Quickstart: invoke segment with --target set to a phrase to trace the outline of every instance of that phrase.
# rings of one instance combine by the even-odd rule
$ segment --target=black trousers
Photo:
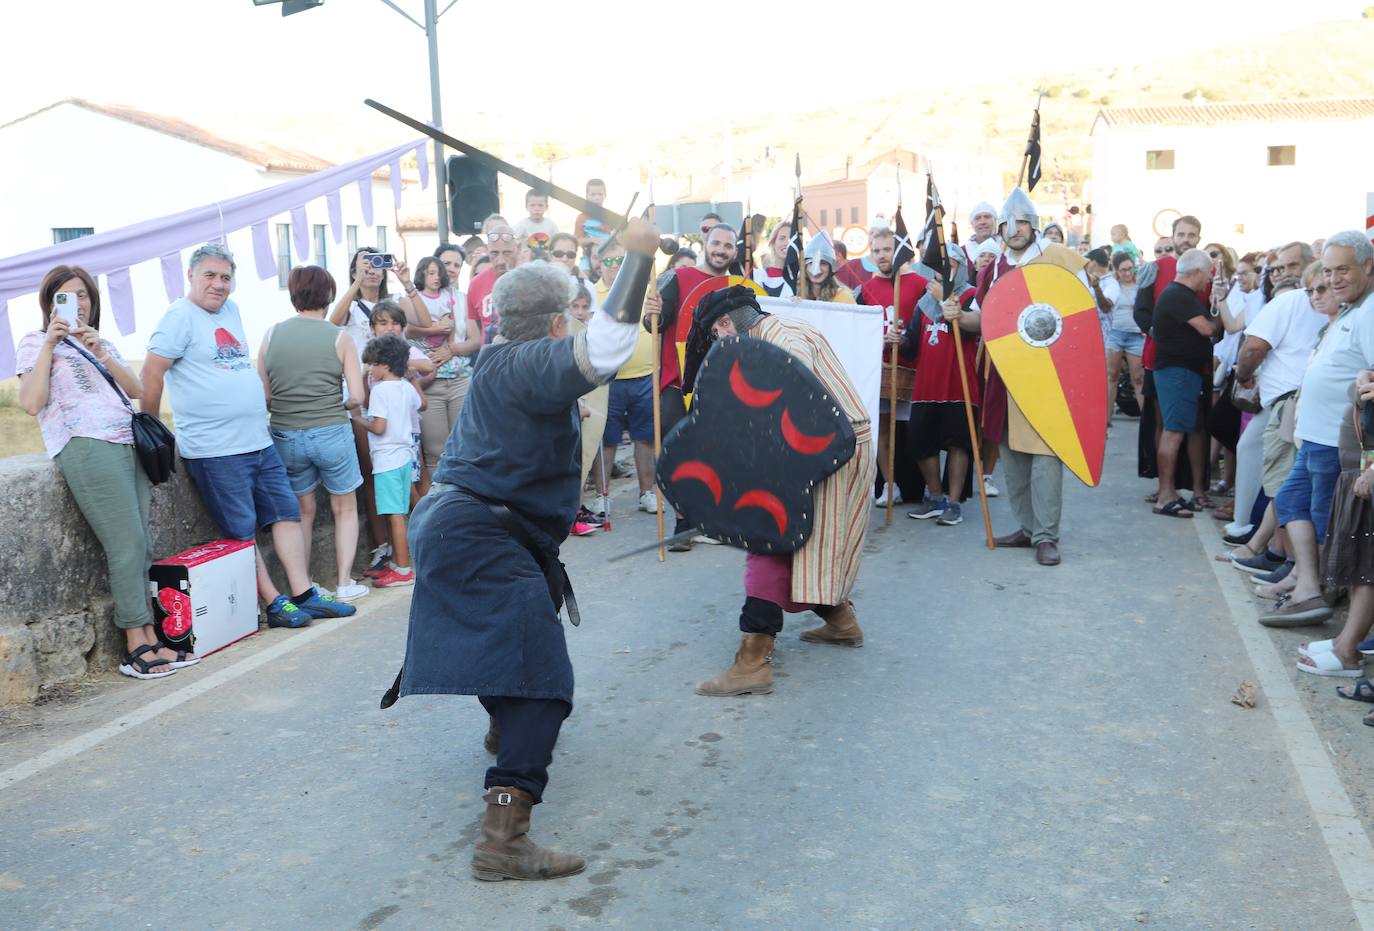
[[[500,730],[500,743],[496,764],[487,770],[484,787],[499,786],[517,788],[531,795],[536,804],[540,802],[548,780],[548,768],[563,720],[571,713],[571,705],[562,700],[491,696],[479,696],[479,700],[488,713],[496,720]]]
[[[781,606],[771,601],[758,597],[748,596],[741,610],[739,626],[742,633],[759,633],[775,636],[783,629],[784,612]]]

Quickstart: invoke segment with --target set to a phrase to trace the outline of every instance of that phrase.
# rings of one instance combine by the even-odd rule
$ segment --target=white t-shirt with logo
[[[1306,370],[1298,400],[1295,433],[1296,439],[1338,448],[1341,424],[1349,405],[1348,390],[1360,371],[1374,366],[1374,292],[1361,303],[1339,314],[1320,339]]]

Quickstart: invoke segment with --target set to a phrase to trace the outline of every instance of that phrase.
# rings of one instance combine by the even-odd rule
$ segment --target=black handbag
[[[135,411],[129,399],[119,387],[111,374],[88,352],[70,339],[66,337],[65,342],[87,359],[103,376],[131,413],[131,428],[137,457],[150,482],[155,485],[166,482],[176,470],[175,463],[176,454],[174,433],[155,415],[147,412]]]

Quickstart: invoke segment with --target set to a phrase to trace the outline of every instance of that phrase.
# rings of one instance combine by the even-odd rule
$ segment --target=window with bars
[[[856,226],[859,222],[859,208],[856,206],[851,207],[851,214],[850,223]]]
[[[346,244],[348,253],[351,257],[358,250],[358,226],[349,224],[346,228]]]
[[[326,229],[325,225],[317,224],[313,226],[314,240],[313,246],[314,250],[314,258],[315,264],[327,269],[327,256]]]
[[[820,224],[822,228],[828,227],[828,211],[825,209],[820,209]]]
[[[379,252],[384,253],[388,251],[387,234],[387,230],[386,226],[380,225],[376,227],[376,246]]]
[[[288,287],[289,274],[291,270],[291,252],[290,248],[291,230],[289,223],[278,223],[276,227],[278,279],[278,285],[281,290]]]
[[[94,234],[94,229],[86,227],[68,227],[66,228],[52,228],[53,244],[58,244]]]

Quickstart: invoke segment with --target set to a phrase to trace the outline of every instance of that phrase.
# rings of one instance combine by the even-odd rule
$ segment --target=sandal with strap
[[[1191,509],[1195,511],[1200,510],[1211,509],[1215,507],[1215,504],[1207,494],[1203,493],[1198,493],[1193,496],[1191,504]]]
[[[1181,499],[1176,499],[1166,504],[1152,509],[1154,514],[1163,516],[1190,519],[1194,516]]]
[[[1144,500],[1148,503],[1154,504],[1154,503],[1158,502],[1159,496],[1157,492],[1145,495]]]
[[[196,665],[201,662],[201,657],[194,656],[189,652],[185,650],[176,650],[176,659],[169,662],[172,669],[178,669]]]
[[[146,655],[157,651],[158,647],[150,644],[143,644],[125,656],[123,663],[118,667],[121,674],[140,679],[159,679],[175,674],[176,669],[172,668],[170,660],[160,658],[146,659]]]
[[[1361,677],[1352,686],[1338,686],[1335,690],[1339,697],[1350,700],[1374,704],[1374,684],[1367,678]]]

